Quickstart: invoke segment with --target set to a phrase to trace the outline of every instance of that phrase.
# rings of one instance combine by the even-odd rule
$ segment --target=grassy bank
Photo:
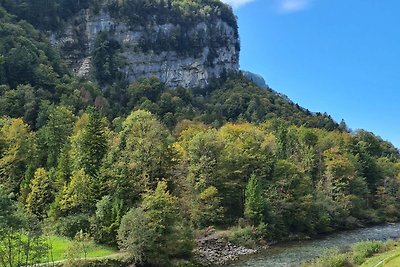
[[[385,242],[377,241],[367,241],[354,244],[348,252],[341,252],[333,250],[329,251],[311,263],[303,265],[303,267],[354,267],[358,266],[363,267],[377,267],[386,266],[395,267],[400,266],[400,241],[389,240]]]
[[[376,255],[369,259],[363,264],[362,263],[361,267],[379,267],[383,266],[392,267],[396,267],[400,266],[400,248],[398,247],[387,252]]]
[[[56,236],[51,236],[48,238],[48,242],[52,247],[52,252],[54,261],[58,261],[66,259],[66,256],[71,248],[74,246],[74,242],[68,238]],[[110,256],[118,253],[118,250],[111,248],[95,244],[96,243],[92,242],[88,245],[87,258],[94,258]]]

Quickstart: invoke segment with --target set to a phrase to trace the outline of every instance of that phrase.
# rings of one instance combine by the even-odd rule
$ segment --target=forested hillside
[[[207,88],[168,88],[156,78],[144,79],[131,83],[121,78],[100,87],[98,81],[74,77],[66,67],[58,51],[51,46],[42,30],[56,27],[68,16],[87,3],[78,0],[78,7],[67,1],[53,1],[64,13],[35,9],[36,1],[2,1],[0,12],[0,266],[13,267],[47,261],[51,246],[46,245],[45,235],[63,236],[80,241],[90,238],[97,243],[125,251],[129,261],[145,265],[168,266],[177,262],[190,266],[196,246],[195,235],[209,227],[230,230],[230,241],[250,246],[260,242],[281,240],[294,235],[313,235],[400,219],[400,155],[397,147],[362,129],[351,133],[344,123],[338,124],[326,114],[313,113],[280,96],[270,89],[259,88],[240,73],[226,73],[218,79],[211,80]],[[180,10],[199,1],[168,1]],[[225,7],[220,1],[206,1]],[[23,12],[23,7],[33,12]]]

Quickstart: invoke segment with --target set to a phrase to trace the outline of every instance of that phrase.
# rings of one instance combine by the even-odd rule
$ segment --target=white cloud
[[[279,11],[285,13],[289,13],[301,11],[306,9],[310,7],[311,5],[312,0],[278,0],[278,7]]]
[[[238,8],[249,3],[255,1],[253,0],[222,0],[222,2],[224,2],[230,5],[234,8]]]

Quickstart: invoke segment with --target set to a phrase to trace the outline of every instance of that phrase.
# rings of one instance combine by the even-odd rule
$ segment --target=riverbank
[[[234,262],[229,266],[236,267],[246,267],[250,266],[255,267],[297,266],[300,266],[305,263],[313,261],[330,250],[349,251],[350,247],[356,243],[371,240],[381,240],[396,239],[400,238],[400,223],[389,224],[341,232],[337,232],[331,235],[327,235],[316,239],[278,243],[269,247],[268,249],[259,251],[256,256],[246,257],[239,261]]]
[[[235,262],[245,257],[255,255],[261,251],[266,249],[270,246],[266,245],[256,245],[251,248],[236,244],[230,242],[228,237],[229,231],[212,231],[202,237],[197,238],[197,249],[195,255],[196,262],[197,262],[202,266],[218,266],[227,265],[231,263]]]
[[[394,245],[396,246],[390,250],[386,252],[377,254],[370,258],[365,261],[361,266],[362,267],[376,267],[381,266],[392,267],[396,267],[400,266],[400,245],[398,241],[396,245],[396,242]]]
[[[328,251],[323,255],[314,261],[308,264],[306,264],[302,267],[328,267],[332,266],[375,267],[387,266],[388,267],[396,267],[400,266],[400,254],[399,241],[389,240],[385,242],[379,241],[366,241],[354,244],[350,249],[344,252],[336,251]]]

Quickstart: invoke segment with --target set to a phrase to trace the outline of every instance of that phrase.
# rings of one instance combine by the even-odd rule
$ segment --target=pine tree
[[[107,142],[105,134],[105,130],[103,124],[102,119],[100,115],[93,107],[89,107],[86,113],[88,116],[88,120],[86,125],[79,131],[74,142],[75,148],[76,163],[80,168],[77,169],[83,169],[86,173],[92,177],[96,176],[101,165],[102,160],[104,156],[107,151]]]

